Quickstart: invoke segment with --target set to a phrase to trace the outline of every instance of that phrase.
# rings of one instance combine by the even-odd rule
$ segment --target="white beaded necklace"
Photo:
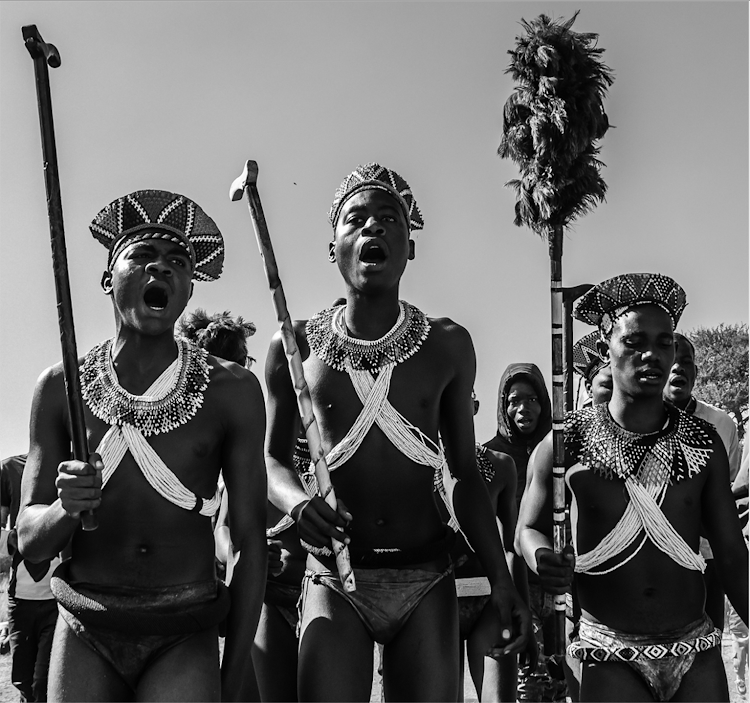
[[[214,515],[220,507],[220,493],[218,489],[212,499],[204,499],[185,487],[146,440],[145,436],[168,432],[189,421],[202,405],[204,392],[209,382],[209,369],[206,351],[183,339],[178,339],[178,357],[141,396],[133,395],[121,387],[116,375],[111,356],[112,340],[107,340],[90,351],[85,357],[81,370],[83,396],[91,412],[100,419],[112,425],[105,434],[95,452],[101,455],[104,465],[102,488],[106,486],[128,450],[148,482],[165,499],[186,510],[195,510],[206,516]]]

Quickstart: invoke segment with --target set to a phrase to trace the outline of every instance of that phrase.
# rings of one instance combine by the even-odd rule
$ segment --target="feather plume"
[[[528,226],[542,237],[548,237],[555,227],[564,227],[593,209],[605,199],[606,185],[601,176],[602,163],[596,158],[600,148],[596,145],[610,127],[602,102],[614,80],[612,70],[602,62],[603,49],[597,46],[598,34],[575,32],[571,29],[578,15],[577,11],[570,19],[554,21],[544,14],[530,21],[520,20],[525,34],[516,38],[515,48],[509,51],[511,61],[507,70],[518,84],[503,108],[503,133],[497,154],[518,163],[522,178],[507,182],[506,186],[514,188],[517,196],[515,224]]]

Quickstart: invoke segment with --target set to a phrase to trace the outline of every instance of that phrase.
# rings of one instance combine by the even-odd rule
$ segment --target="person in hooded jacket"
[[[498,430],[496,436],[484,444],[488,449],[510,455],[515,462],[517,475],[516,500],[518,507],[526,485],[527,465],[531,452],[552,428],[552,411],[550,398],[541,371],[534,363],[513,363],[506,368],[502,375],[499,387],[497,414]]]
[[[498,429],[496,436],[483,445],[488,449],[510,455],[515,462],[517,478],[516,489],[516,502],[519,507],[527,482],[527,467],[530,455],[539,442],[552,430],[552,409],[550,399],[542,373],[534,363],[512,363],[503,372],[499,385],[497,413]],[[539,659],[536,671],[519,670],[517,695],[519,701],[564,701],[567,692],[562,667],[550,666],[549,656],[554,650],[554,615],[553,596],[542,591],[538,575],[527,569],[530,606],[539,650]]]

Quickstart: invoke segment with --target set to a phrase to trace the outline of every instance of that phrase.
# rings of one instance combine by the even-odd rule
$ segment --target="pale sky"
[[[563,285],[594,283],[626,271],[654,271],[674,277],[689,296],[681,329],[748,321],[748,4],[744,2],[136,2],[3,2],[0,6],[0,346],[0,457],[27,451],[30,398],[39,373],[60,358],[33,65],[21,38],[21,26],[32,23],[61,52],[62,66],[50,74],[78,349],[80,354],[114,333],[111,304],[98,287],[107,252],[88,232],[89,221],[111,200],[137,189],[158,188],[181,193],[197,201],[223,231],[228,254],[221,280],[197,285],[189,309],[230,310],[258,324],[249,348],[260,376],[276,323],[246,205],[229,201],[228,189],[248,158],[259,162],[259,188],[291,314],[302,319],[329,305],[344,289],[337,269],[326,260],[331,231],[325,216],[338,183],[359,164],[375,160],[399,172],[411,185],[426,223],[402,283],[401,295],[431,316],[449,316],[470,330],[478,357],[476,438],[484,442],[494,435],[497,386],[503,369],[514,361],[535,361],[550,380],[549,269],[546,245],[530,231],[513,225],[514,193],[502,185],[519,174],[516,165],[495,155],[502,129],[502,108],[514,85],[505,71],[521,19],[543,14],[566,18],[581,9],[574,30],[595,33],[616,78],[605,105],[612,126],[601,145],[608,200],[567,232],[563,258]],[[576,339],[589,330],[576,322]]]

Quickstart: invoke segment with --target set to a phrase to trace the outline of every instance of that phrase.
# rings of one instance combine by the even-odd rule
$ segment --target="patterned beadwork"
[[[166,433],[189,421],[202,405],[204,394],[209,382],[208,353],[185,339],[177,339],[178,358],[174,373],[165,391],[157,396],[135,396],[120,386],[112,362],[111,349],[113,340],[109,339],[99,344],[85,355],[81,370],[82,395],[90,410],[97,418],[110,425],[129,424],[146,436]]]
[[[369,189],[378,189],[386,191],[396,198],[403,208],[410,230],[421,230],[424,226],[424,222],[409,185],[399,174],[376,163],[369,163],[360,166],[347,176],[336,191],[328,216],[331,225],[335,228],[339,213],[345,201],[359,191]]]
[[[654,433],[640,434],[628,431],[617,425],[611,417],[606,403],[596,406],[582,409],[568,414],[565,421],[565,448],[570,462],[579,463],[608,479],[633,477],[642,485],[669,483],[691,478],[699,473],[706,465],[713,451],[713,442],[709,424],[703,420],[687,414],[670,405],[664,405],[668,415],[667,427]]]
[[[224,258],[224,244],[222,235],[213,220],[194,202],[185,196],[163,190],[140,190],[118,198],[100,211],[89,226],[90,231],[97,240],[110,250],[109,262],[113,261],[124,245],[138,238],[164,238],[179,244],[189,251],[193,262],[193,278],[199,281],[212,281],[218,279],[222,271]]]
[[[618,661],[629,662],[647,659],[654,660],[682,656],[696,652],[702,652],[721,645],[721,632],[717,627],[709,634],[671,643],[661,644],[646,644],[642,645],[630,644],[617,647],[607,647],[589,644],[579,640],[568,646],[568,654],[584,661]]]
[[[685,292],[674,280],[662,274],[640,273],[628,273],[611,278],[600,283],[583,295],[576,303],[573,313],[576,319],[598,327],[606,333],[610,331],[617,317],[633,307],[643,304],[656,304],[670,315],[675,328],[687,303]]]
[[[608,365],[609,362],[602,359],[597,350],[596,344],[602,338],[599,332],[596,330],[581,338],[573,347],[572,354],[572,363],[574,371],[585,379],[590,379],[602,368]]]
[[[404,301],[399,301],[400,311],[394,327],[382,337],[376,340],[359,340],[348,335],[344,319],[346,306],[330,307],[311,318],[306,325],[307,340],[313,353],[328,365],[339,371],[347,371],[347,369],[375,371],[387,365],[395,365],[403,362],[415,354],[429,334],[430,326],[427,317],[416,307]]]
[[[486,483],[491,484],[495,476],[495,470],[493,465],[488,456],[488,449],[482,445],[477,443],[476,446],[476,458],[477,466]]]

